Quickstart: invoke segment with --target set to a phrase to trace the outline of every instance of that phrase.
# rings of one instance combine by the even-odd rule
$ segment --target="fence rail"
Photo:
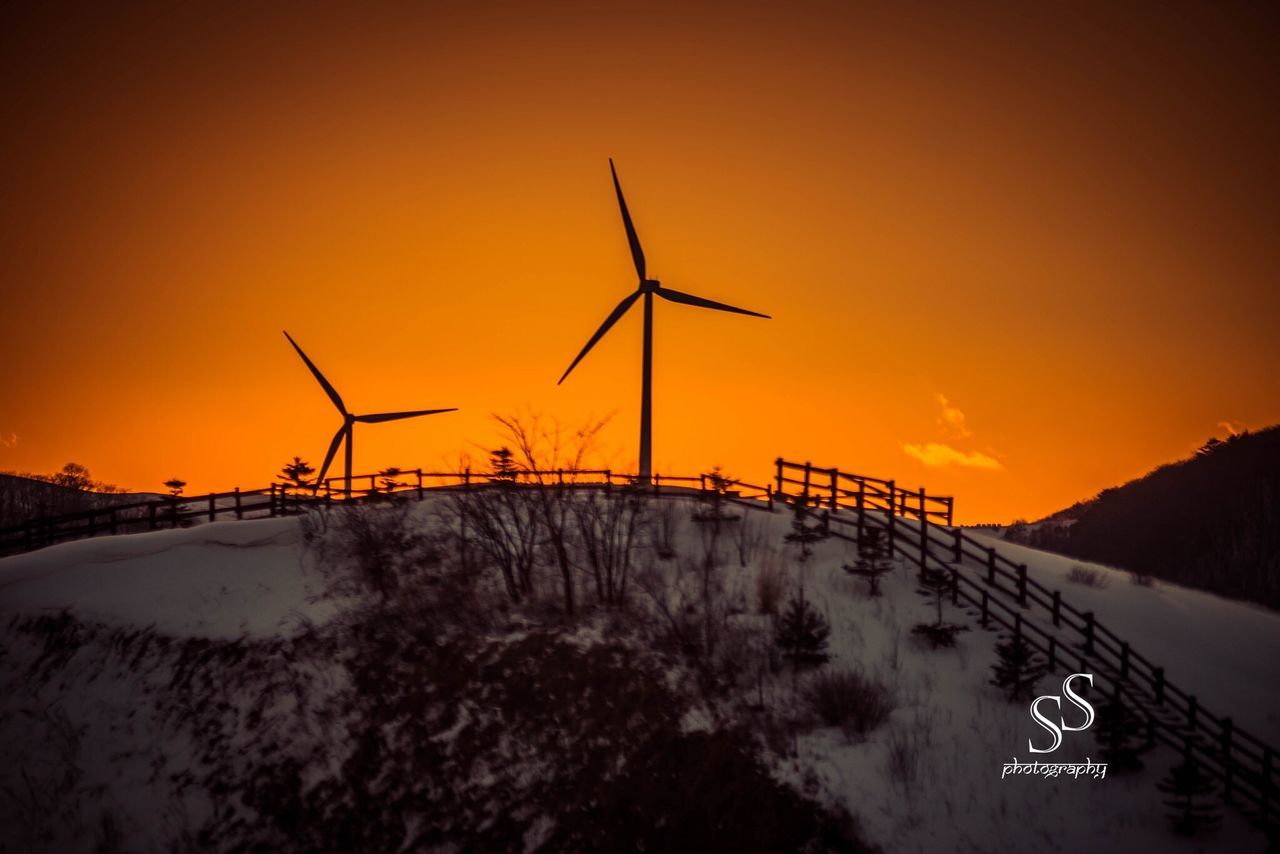
[[[302,512],[305,508],[410,494],[421,500],[429,492],[478,489],[505,484],[595,489],[638,489],[660,496],[720,493],[726,501],[755,509],[773,509],[773,488],[705,473],[694,476],[653,475],[651,483],[641,487],[635,474],[605,470],[558,469],[545,471],[520,469],[505,472],[441,471],[389,469],[375,474],[354,476],[350,500],[345,497],[345,478],[328,478],[317,488],[292,484],[272,484],[265,488],[195,495],[165,497],[60,515],[36,518],[17,525],[0,528],[0,555],[24,552],[70,540],[171,528],[229,517],[237,519],[272,517]]]
[[[1149,739],[1173,746],[1201,763],[1221,784],[1224,801],[1245,807],[1266,826],[1280,818],[1280,794],[1275,790],[1275,748],[1236,726],[1230,717],[1213,715],[1202,707],[1196,697],[1168,681],[1163,670],[1095,618],[1092,612],[1080,610],[1064,600],[1061,593],[1028,576],[1026,567],[957,528],[943,527],[932,520],[944,515],[940,507],[931,509],[923,489],[911,494],[916,506],[904,514],[901,501],[869,502],[861,490],[852,503],[838,476],[821,481],[810,476],[836,471],[778,460],[778,497],[804,495],[810,503],[827,506],[827,525],[833,535],[852,542],[860,542],[869,527],[884,529],[892,552],[908,558],[921,568],[945,572],[951,580],[952,601],[972,606],[984,627],[992,623],[1020,636],[1047,657],[1051,667],[1074,661],[1080,672],[1094,672],[1109,684],[1112,695],[1132,708],[1146,721]],[[1029,617],[1039,608],[1053,628],[1041,627]],[[800,481],[783,473],[798,469],[809,475]],[[950,519],[950,499],[934,499],[946,503],[946,519]],[[799,484],[801,491],[783,492],[784,487]],[[891,484],[887,491],[892,499],[897,491]]]

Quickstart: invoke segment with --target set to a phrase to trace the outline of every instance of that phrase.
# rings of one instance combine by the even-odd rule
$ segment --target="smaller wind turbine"
[[[667,301],[696,307],[769,319],[769,315],[732,306],[662,286],[658,280],[648,278],[645,257],[628,209],[611,157],[609,161],[617,200],[639,281],[636,290],[624,297],[584,346],[556,384],[561,384],[594,346],[640,297],[644,298],[643,311],[642,389],[638,481],[643,484],[651,483],[652,435],[652,394],[653,298],[654,294]]]
[[[315,483],[315,492],[324,483],[326,474],[340,445],[345,441],[345,497],[350,498],[352,489],[353,433],[354,423],[378,423],[456,411],[456,408],[437,409],[361,415],[356,415],[348,411],[339,394],[289,334],[285,331],[285,336],[314,376],[343,417],[343,424],[334,435]]]

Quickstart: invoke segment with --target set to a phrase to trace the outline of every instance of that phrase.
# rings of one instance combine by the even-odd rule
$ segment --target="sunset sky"
[[[104,480],[145,491],[178,474],[192,492],[264,485],[294,453],[318,463],[340,419],[280,333],[288,328],[356,412],[458,406],[462,412],[357,429],[356,469],[444,465],[498,442],[491,414],[535,410],[570,426],[613,413],[600,462],[621,470],[636,463],[641,313],[633,310],[558,389],[555,380],[635,279],[608,172],[613,156],[654,278],[682,290],[774,315],[768,321],[658,303],[655,324],[655,470],[691,474],[718,464],[746,480],[764,481],[779,454],[954,494],[961,522],[1035,518],[1184,455],[1213,435],[1280,422],[1280,60],[1277,19],[1260,4],[1013,4],[478,3],[261,8],[227,3],[106,11],[106,3],[3,9],[0,154],[0,470],[51,471],[74,459]]]

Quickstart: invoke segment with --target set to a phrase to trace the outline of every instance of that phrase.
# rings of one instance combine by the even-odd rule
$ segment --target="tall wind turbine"
[[[582,349],[559,380],[558,385],[567,378],[574,368],[617,321],[626,313],[639,297],[644,296],[642,387],[639,465],[639,481],[646,484],[651,481],[652,359],[653,295],[672,302],[769,319],[767,315],[716,302],[661,286],[659,281],[647,278],[645,257],[627,207],[611,157],[610,168],[623,222],[639,280],[638,288],[620,302]]]
[[[361,415],[355,415],[347,410],[339,394],[287,332],[283,333],[343,417],[343,423],[333,438],[315,483],[315,490],[318,490],[341,443],[345,442],[345,496],[350,499],[352,488],[353,430],[355,423],[379,423],[455,411],[456,408],[437,409]]]

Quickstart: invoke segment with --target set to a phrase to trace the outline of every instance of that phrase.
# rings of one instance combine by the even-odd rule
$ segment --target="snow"
[[[1134,584],[1127,572],[976,535],[1015,562],[1028,564],[1028,576],[1062,593],[1063,599],[1083,611],[1092,611],[1101,622],[1157,666],[1164,666],[1167,680],[1197,698],[1214,715],[1231,715],[1237,725],[1274,746],[1280,739],[1280,613],[1252,603],[1234,601],[1212,594],[1156,580],[1150,587]],[[1069,582],[1068,575],[1075,566],[1095,570],[1106,580],[1101,588]]]
[[[1022,703],[1008,704],[989,683],[996,636],[948,603],[945,618],[970,625],[952,650],[925,650],[909,634],[914,623],[931,619],[930,606],[917,594],[914,569],[901,560],[883,582],[884,596],[868,599],[864,584],[841,570],[855,552],[837,539],[822,541],[803,565],[785,539],[791,516],[746,512],[747,523],[766,526],[766,540],[742,569],[731,544],[725,544],[723,577],[728,598],[754,611],[756,574],[765,566],[781,566],[831,622],[831,668],[857,668],[891,686],[899,702],[888,723],[857,740],[838,730],[807,724],[794,733],[790,749],[772,756],[773,773],[798,789],[854,814],[869,840],[900,851],[1085,850],[1255,850],[1263,839],[1239,814],[1224,808],[1224,826],[1208,839],[1185,840],[1170,834],[1155,783],[1178,757],[1163,748],[1147,754],[1142,772],[1091,779],[1000,778],[1004,762],[1099,760],[1097,746],[1089,733],[1067,733],[1063,748],[1051,757],[1028,755],[1027,740],[1045,738]],[[155,634],[177,638],[290,637],[306,624],[323,624],[341,608],[325,595],[319,571],[309,565],[297,518],[211,522],[190,528],[78,541],[0,560],[0,627],[12,617],[68,611],[80,621],[112,628],[152,628]],[[992,544],[1076,608],[1090,611],[1214,713],[1231,715],[1239,725],[1274,745],[1280,735],[1280,614],[1157,581],[1151,588],[1132,584],[1127,574],[1100,567],[1107,585],[1096,589],[1067,581],[1072,567],[1090,565],[992,539]],[[187,806],[153,784],[155,766],[179,770],[189,761],[181,735],[156,733],[146,713],[134,718],[129,692],[138,674],[98,676],[96,658],[82,650],[66,664],[63,679],[38,695],[22,694],[22,665],[37,653],[27,639],[0,655],[0,672],[11,691],[0,718],[0,746],[30,768],[59,751],[60,714],[86,747],[86,784],[102,787],[141,838],[165,848],[182,828],[198,825],[202,803]],[[765,705],[782,715],[802,715],[804,682],[784,673],[769,682]],[[698,526],[685,521],[678,542],[682,555],[697,555],[702,548]],[[599,626],[584,625],[565,637],[585,648],[600,640]],[[694,710],[682,722],[687,729],[711,728],[718,717]],[[914,757],[914,778],[894,772],[893,753]],[[160,828],[140,820],[158,797],[165,802]],[[1040,693],[1058,693],[1065,671],[1044,678]],[[749,626],[768,626],[764,619],[748,612],[734,618]],[[146,677],[159,692],[169,673]],[[464,725],[470,712],[463,709],[452,734]],[[681,500],[686,519],[694,504]]]
[[[60,544],[31,553],[0,559],[0,612],[27,613],[68,609],[84,620],[114,625],[152,626],[157,630],[171,635],[228,638],[286,633],[301,621],[324,622],[333,612],[333,604],[315,601],[320,579],[304,571],[298,518],[212,522],[190,528],[90,539]]]

